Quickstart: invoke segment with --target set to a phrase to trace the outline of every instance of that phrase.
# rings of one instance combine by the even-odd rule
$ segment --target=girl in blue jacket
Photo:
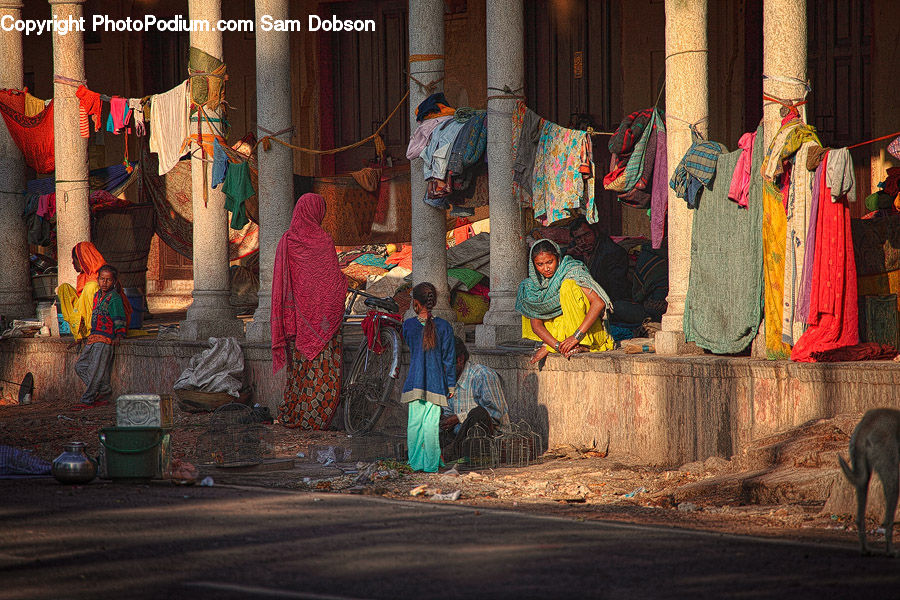
[[[436,472],[441,464],[441,453],[439,439],[439,424],[442,412],[441,407],[447,406],[447,399],[454,394],[456,382],[456,364],[454,335],[451,325],[444,319],[433,317],[432,310],[437,300],[437,293],[433,283],[423,282],[414,287],[412,293],[412,307],[417,316],[403,322],[403,336],[410,350],[410,368],[404,384],[401,400],[409,405],[408,416],[408,463],[415,471]]]

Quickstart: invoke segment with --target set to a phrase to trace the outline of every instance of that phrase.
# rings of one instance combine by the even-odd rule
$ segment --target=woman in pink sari
[[[290,227],[280,240],[276,252],[272,289],[271,326],[273,372],[277,372],[287,364],[288,369],[283,402],[278,411],[278,420],[286,426],[308,429],[327,429],[340,401],[341,365],[342,356],[340,331],[347,288],[346,278],[339,268],[333,238],[320,226],[326,211],[325,200],[317,194],[307,193],[300,197],[295,206]]]

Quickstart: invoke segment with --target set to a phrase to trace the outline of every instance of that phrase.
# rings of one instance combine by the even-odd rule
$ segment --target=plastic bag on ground
[[[236,339],[230,338],[209,338],[210,347],[202,352],[191,357],[189,367],[184,370],[174,384],[174,389],[193,390],[209,393],[225,392],[236,398],[240,396],[241,384],[244,368],[244,359],[242,350]]]

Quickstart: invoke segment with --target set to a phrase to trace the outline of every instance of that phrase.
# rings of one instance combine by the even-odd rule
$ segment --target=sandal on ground
[[[75,411],[81,411],[93,408],[96,405],[93,403],[79,403],[72,406],[72,410]]]

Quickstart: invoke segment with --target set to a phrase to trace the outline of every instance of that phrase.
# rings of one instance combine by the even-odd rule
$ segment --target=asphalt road
[[[286,492],[247,488],[114,485],[102,482],[72,489],[50,480],[0,480],[0,599],[149,598],[233,599],[246,598],[352,599],[367,598],[694,598],[817,598],[897,597],[900,586],[900,564],[884,557],[861,558],[852,545],[831,546],[603,522],[583,522],[527,514],[432,503],[397,502],[374,497]]]

